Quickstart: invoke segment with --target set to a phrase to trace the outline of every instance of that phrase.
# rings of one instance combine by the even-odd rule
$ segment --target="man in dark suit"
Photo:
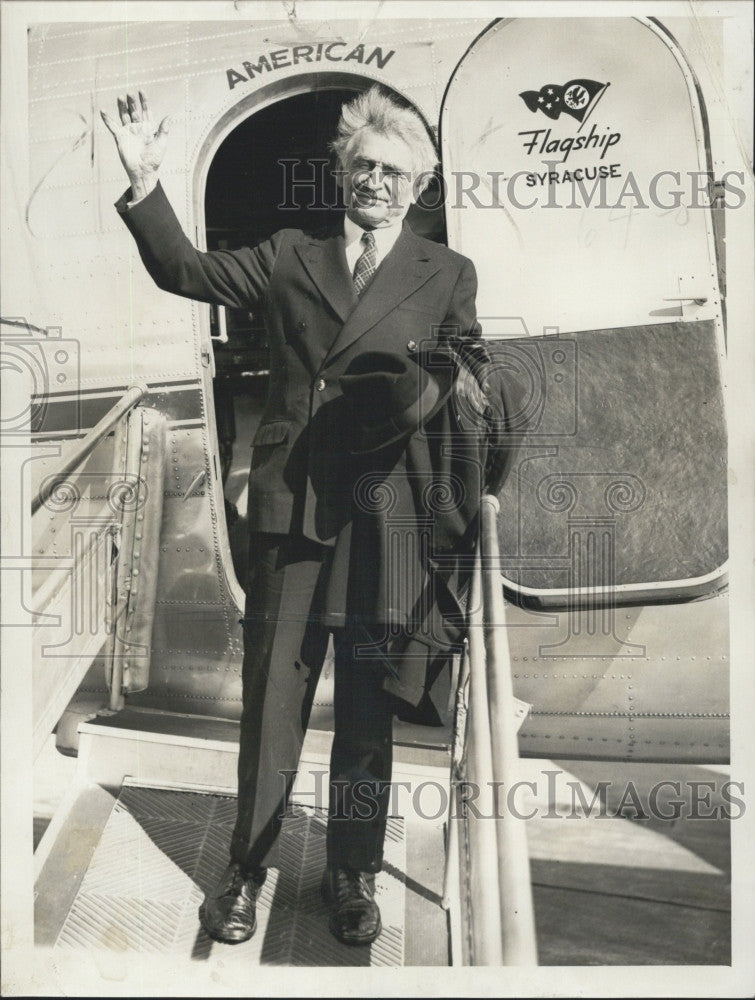
[[[354,360],[375,351],[415,365],[422,344],[479,337],[475,308],[476,276],[471,260],[413,234],[402,221],[428,180],[438,158],[420,117],[375,86],[344,107],[333,147],[341,167],[346,214],[337,231],[316,235],[284,229],[252,249],[198,252],[183,233],[156,177],[170,130],[167,119],[154,129],[143,94],[120,101],[118,122],[103,112],[132,185],[117,207],[136,241],[143,261],[159,288],[210,303],[255,310],[264,317],[270,339],[270,394],[255,440],[249,483],[250,570],[247,584],[238,810],[228,870],[199,912],[204,927],[213,938],[231,943],[249,939],[256,926],[255,903],[269,864],[274,864],[282,814],[299,757],[316,686],[331,631],[335,650],[335,716],[325,890],[332,904],[331,931],[349,944],[371,943],[380,933],[380,914],[373,897],[374,875],[381,867],[392,763],[392,719],[397,699],[386,688],[386,647],[379,644],[380,630],[368,633],[376,651],[373,657],[355,654],[366,638],[337,595],[348,592],[355,477],[365,469],[364,456],[355,456],[341,379],[353,370]],[[355,785],[371,793],[371,809],[355,809]]]

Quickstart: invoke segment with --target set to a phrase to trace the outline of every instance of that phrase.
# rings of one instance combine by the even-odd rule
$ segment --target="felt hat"
[[[377,351],[365,352],[354,359],[339,380],[352,420],[350,431],[350,450],[354,453],[367,453],[381,449],[415,432],[440,409],[451,393],[456,365],[450,351],[437,347],[408,355]]]

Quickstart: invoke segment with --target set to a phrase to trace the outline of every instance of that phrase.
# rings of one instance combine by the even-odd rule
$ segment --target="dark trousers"
[[[370,643],[370,634],[352,627],[331,629],[322,617],[332,549],[303,538],[275,535],[256,535],[251,538],[247,596],[244,626],[243,702],[238,773],[238,813],[231,846],[231,858],[248,867],[276,865],[281,824],[298,764],[304,737],[331,630],[334,635],[335,667],[335,724],[331,760],[327,848],[328,864],[375,872],[380,870],[389,798],[392,761],[392,698],[381,689],[385,670],[379,658],[359,654],[358,646]]]

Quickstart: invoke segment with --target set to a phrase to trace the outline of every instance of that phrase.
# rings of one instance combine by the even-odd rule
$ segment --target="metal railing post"
[[[481,502],[481,536],[483,609],[487,658],[487,687],[493,774],[497,787],[509,790],[517,779],[518,733],[506,623],[506,612],[501,581],[499,551],[496,517],[500,508],[496,496],[484,495]],[[503,950],[503,965],[537,965],[537,951],[526,825],[523,819],[514,815],[509,808],[503,808],[494,825],[497,829],[497,855],[500,890],[500,920]]]
[[[459,887],[459,838],[458,833],[459,819],[456,807],[456,801],[458,797],[458,786],[463,777],[467,723],[469,676],[469,651],[467,643],[461,657],[460,668],[454,695],[454,723],[449,786],[450,790],[447,823],[446,854],[441,906],[449,912],[453,903],[453,898]]]
[[[488,698],[483,631],[481,549],[479,539],[471,587],[469,607],[469,713],[467,721],[467,779],[471,790],[477,793],[474,804],[470,804],[467,818],[470,847],[470,897],[469,918],[472,923],[472,965],[497,966],[503,965],[502,935],[496,827],[493,760],[488,713]]]

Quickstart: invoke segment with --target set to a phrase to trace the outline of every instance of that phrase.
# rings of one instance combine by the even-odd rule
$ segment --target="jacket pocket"
[[[261,424],[254,437],[252,444],[251,470],[253,471],[267,465],[276,453],[285,454],[285,448],[281,451],[280,446],[288,442],[291,420],[278,420]]]
[[[251,446],[256,447],[262,445],[271,445],[283,443],[288,440],[291,420],[277,420],[263,423],[258,427]]]

